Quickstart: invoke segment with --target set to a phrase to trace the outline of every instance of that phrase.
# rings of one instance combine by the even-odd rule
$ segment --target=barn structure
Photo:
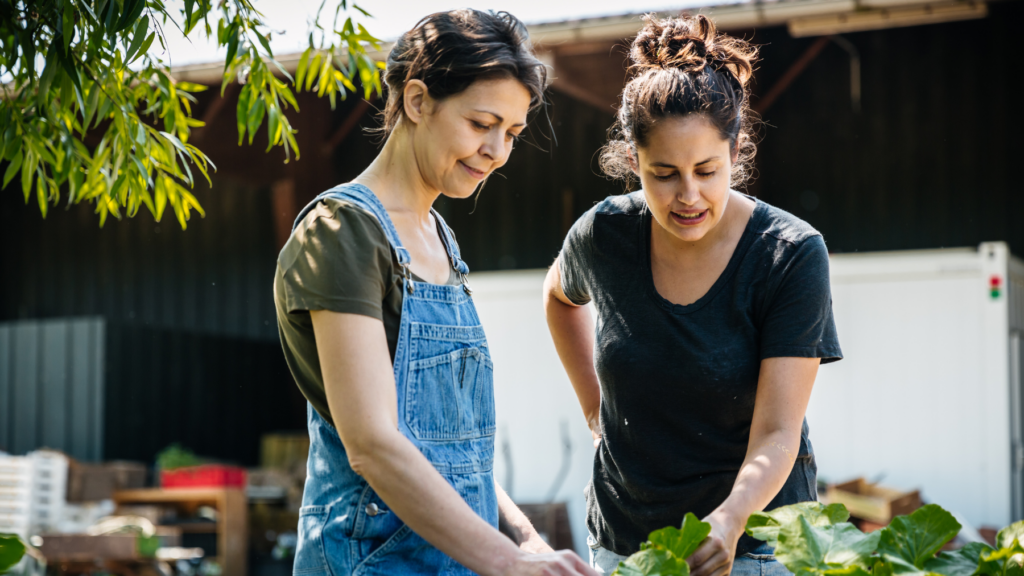
[[[257,462],[260,433],[305,427],[305,404],[291,380],[280,351],[271,290],[276,258],[298,210],[319,192],[355,176],[372,160],[379,146],[361,130],[374,125],[374,103],[352,96],[334,109],[308,92],[298,95],[302,113],[291,115],[303,156],[287,165],[278,149],[264,154],[258,134],[255,146],[238,146],[234,115],[238,87],[229,86],[223,98],[216,89],[200,94],[195,116],[208,123],[191,137],[218,165],[212,187],[195,192],[207,212],[183,230],[172,220],[157,222],[147,213],[100,227],[89,205],[51,211],[46,220],[12,188],[0,194],[0,448],[16,454],[46,445],[82,458],[151,460],[159,449],[178,441],[199,453],[251,465]],[[1015,117],[1024,69],[1016,45],[1024,2],[920,2],[913,0],[761,0],[692,10],[710,15],[722,29],[760,44],[762,60],[756,72],[753,103],[764,120],[756,163],[758,176],[747,192],[804,218],[823,233],[831,252],[848,252],[978,245],[981,241],[1006,241],[1015,253],[1024,253],[1024,195],[1014,163],[1024,152]],[[641,25],[639,13],[611,17],[531,25],[532,38],[557,77],[550,95],[550,125],[541,115],[532,122],[528,140],[473,201],[439,201],[439,209],[457,233],[467,262],[475,272],[548,267],[573,221],[596,202],[625,188],[599,175],[595,155],[603,143],[627,72],[624,46]],[[176,69],[178,79],[219,86],[221,64]],[[298,56],[280,59],[293,68]]]

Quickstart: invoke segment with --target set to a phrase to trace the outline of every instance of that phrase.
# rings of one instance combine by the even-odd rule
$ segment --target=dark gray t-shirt
[[[606,199],[583,215],[569,232],[559,259],[563,290],[570,301],[581,305],[593,300],[597,311],[595,362],[602,390],[601,423],[603,438],[595,457],[592,481],[587,489],[588,526],[600,545],[621,555],[634,554],[651,531],[680,523],[687,511],[704,518],[728,497],[747,450],[761,359],[772,357],[809,357],[831,362],[842,358],[832,314],[827,251],[820,233],[796,217],[759,200],[726,269],[705,295],[688,306],[673,304],[657,294],[651,273],[649,245],[651,217],[641,192]],[[816,468],[805,421],[798,458],[789,479],[767,509],[816,498]],[[736,554],[752,551],[761,543],[743,535]]]

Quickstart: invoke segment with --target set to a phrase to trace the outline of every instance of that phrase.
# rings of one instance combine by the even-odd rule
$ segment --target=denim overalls
[[[464,278],[469,270],[460,255],[449,228],[435,211],[452,267],[464,277],[462,286],[437,285],[412,281],[409,269],[410,258],[380,200],[363,185],[345,184],[323,193],[299,214],[296,224],[322,199],[329,197],[347,201],[377,217],[402,268],[404,296],[394,365],[399,431],[409,439],[482,518],[497,528],[498,516],[496,493],[492,474],[495,422],[492,367],[486,339]],[[336,430],[309,406],[308,417],[310,448],[294,566],[295,575],[325,575],[468,574],[472,573],[417,535],[394,514],[362,477],[353,472]]]

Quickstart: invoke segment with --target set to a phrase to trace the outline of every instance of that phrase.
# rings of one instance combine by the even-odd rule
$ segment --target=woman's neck
[[[430,209],[441,192],[428,184],[423,176],[413,143],[412,133],[400,123],[387,140],[381,152],[374,160],[353,182],[365,185],[372,190],[390,214],[403,216],[427,225],[431,222]]]

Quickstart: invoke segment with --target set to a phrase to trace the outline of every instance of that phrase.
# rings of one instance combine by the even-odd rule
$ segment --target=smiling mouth
[[[459,160],[459,164],[473,177],[478,179],[482,179],[486,176],[486,172],[474,169],[467,165],[463,162]]]
[[[704,221],[708,214],[708,210],[706,209],[699,212],[670,212],[673,220],[682,225],[695,225]]]

